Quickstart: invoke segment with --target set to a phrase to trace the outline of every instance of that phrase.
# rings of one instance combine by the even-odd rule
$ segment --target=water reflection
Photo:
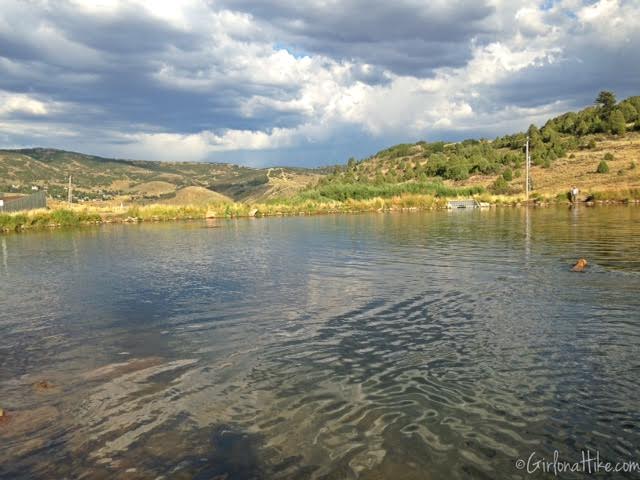
[[[569,458],[584,448],[598,449],[605,458],[640,458],[637,442],[640,405],[636,393],[640,312],[639,209],[619,207],[608,209],[502,209],[485,211],[358,215],[220,222],[220,228],[202,228],[205,224],[117,226],[82,231],[3,236],[3,291],[0,297],[0,405],[12,414],[11,421],[0,425],[0,478],[217,478],[518,478],[514,460],[532,451],[551,456],[556,448]],[[583,276],[568,271],[576,256],[585,256],[593,267]],[[33,386],[45,378],[55,387],[44,391]]]
[[[3,236],[1,239],[0,237],[0,242],[2,246],[3,270],[4,269],[6,275],[8,276],[8,255],[7,244],[6,240]]]
[[[525,259],[528,267],[531,253],[531,227],[530,212],[528,206],[525,206],[524,211],[525,218],[524,222],[525,232],[525,237],[524,241],[525,247]]]

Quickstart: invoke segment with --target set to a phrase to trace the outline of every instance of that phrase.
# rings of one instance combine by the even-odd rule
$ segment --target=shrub
[[[466,165],[458,163],[450,166],[446,171],[445,178],[459,181],[466,180],[469,176],[469,171]]]
[[[609,172],[609,168],[607,162],[604,160],[602,160],[598,165],[596,172],[596,173],[603,174],[607,173]]]
[[[624,135],[626,131],[626,123],[624,115],[620,110],[615,110],[611,116],[610,121],[610,130],[613,134],[620,135]]]
[[[612,153],[608,152],[606,153],[605,153],[604,157],[603,157],[605,161],[610,161],[614,160],[614,157]]]
[[[629,170],[635,170],[637,167],[637,162],[634,160],[635,161],[631,161],[629,166]]]
[[[499,176],[492,185],[491,187],[491,191],[496,194],[507,194],[509,191],[509,187],[507,181],[501,176]]]
[[[596,141],[593,139],[591,139],[588,143],[587,148],[590,149],[595,149],[596,147]]]
[[[512,169],[505,169],[505,170],[502,175],[505,181],[509,182],[510,181],[513,179],[513,174],[511,170]]]

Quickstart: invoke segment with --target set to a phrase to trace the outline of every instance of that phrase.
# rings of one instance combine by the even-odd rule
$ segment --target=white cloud
[[[538,8],[524,7],[517,11],[515,18],[519,29],[525,36],[532,36],[543,35],[549,32],[551,27],[545,23],[543,16],[543,12]]]
[[[16,113],[37,116],[46,116],[53,109],[57,108],[56,104],[46,103],[24,94],[14,94],[7,92],[0,92],[0,116],[5,116]]]
[[[242,130],[228,130],[221,134],[205,131],[192,134],[158,133],[147,133],[143,132],[119,135],[123,143],[114,149],[124,154],[131,155],[135,158],[141,158],[180,161],[201,161],[207,158],[211,153],[241,150],[270,150],[289,146],[293,144],[296,136],[300,134],[300,129],[288,129],[276,128],[269,132]]]
[[[19,116],[39,117],[39,125],[27,131],[43,131],[47,121],[53,136],[60,132],[61,146],[74,148],[66,139],[74,128],[106,142],[95,147],[124,157],[201,160],[216,152],[278,150],[299,146],[332,145],[348,129],[376,137],[414,139],[453,136],[458,132],[493,129],[494,134],[509,133],[517,125],[544,120],[543,116],[571,107],[571,103],[558,103],[572,82],[580,81],[580,99],[623,81],[632,84],[637,77],[634,57],[620,64],[620,72],[604,71],[600,64],[622,48],[635,53],[640,46],[640,33],[632,20],[640,14],[640,5],[635,1],[601,0],[587,5],[578,0],[559,0],[553,3],[500,0],[425,3],[411,0],[373,5],[359,17],[351,15],[363,2],[345,0],[338,11],[332,2],[311,2],[303,7],[291,0],[277,0],[268,4],[252,0],[189,0],[161,3],[149,0],[48,2],[21,2],[6,0],[0,13],[0,39],[10,48],[0,53],[0,115],[6,119]],[[587,73],[578,78],[571,77],[576,68]],[[613,85],[601,85],[601,79],[612,79]]]

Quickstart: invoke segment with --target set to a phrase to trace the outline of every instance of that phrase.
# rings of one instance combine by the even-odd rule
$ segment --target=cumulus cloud
[[[638,93],[640,33],[633,21],[640,13],[640,5],[634,0],[564,0],[531,2],[508,0],[434,1],[400,0],[393,2],[354,0],[333,1],[181,0],[167,3],[148,0],[103,0],[31,1],[5,0],[0,15],[0,139],[7,145],[45,145],[123,157],[175,160],[235,159],[250,164],[272,163],[305,165],[343,161],[346,157],[372,154],[379,146],[399,141],[453,139],[474,135],[493,136],[510,132],[563,111],[589,104],[600,89],[612,89],[622,96]]]
[[[12,114],[19,113],[37,116],[43,116],[48,114],[51,109],[43,102],[24,94],[12,94],[5,92],[0,92],[0,117]]]

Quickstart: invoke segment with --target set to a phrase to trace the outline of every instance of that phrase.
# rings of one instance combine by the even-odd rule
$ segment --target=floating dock
[[[467,200],[453,200],[448,202],[448,209],[474,208],[481,208],[481,203],[474,199],[469,199]]]

